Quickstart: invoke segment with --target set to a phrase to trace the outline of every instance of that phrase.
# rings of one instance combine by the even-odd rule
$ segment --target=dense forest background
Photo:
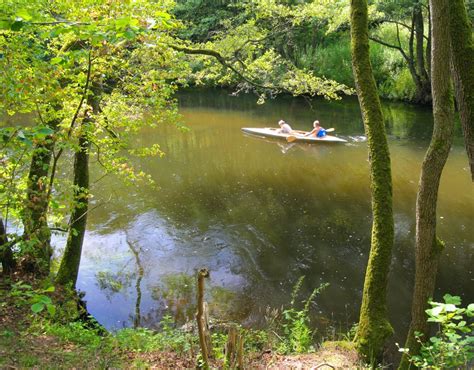
[[[196,43],[206,43],[225,39],[228,30],[242,28],[250,22],[267,33],[257,41],[267,49],[273,49],[280,55],[300,69],[311,71],[317,76],[336,81],[349,87],[355,88],[354,78],[352,73],[348,10],[348,5],[340,1],[330,3],[324,11],[308,9],[312,2],[308,0],[293,0],[274,2],[268,2],[267,9],[261,6],[252,6],[250,2],[201,0],[178,0],[173,14],[187,26],[179,32],[180,37]],[[379,93],[384,98],[422,103],[430,102],[430,98],[417,95],[417,74],[420,79],[426,78],[429,73],[429,47],[430,37],[428,4],[423,1],[401,0],[403,1],[373,1],[368,3],[372,13],[369,28],[371,37],[370,54],[373,71]],[[206,85],[231,85],[237,81],[224,81],[217,76],[205,80]],[[466,4],[471,22],[474,18],[474,1],[468,0]],[[203,65],[195,62],[193,70],[197,80]],[[416,32],[422,33],[422,41],[416,38]],[[422,61],[416,60],[421,49]],[[298,19],[294,12],[301,12]]]

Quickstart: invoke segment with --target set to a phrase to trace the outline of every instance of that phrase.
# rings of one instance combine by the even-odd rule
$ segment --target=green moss
[[[380,101],[377,92],[369,56],[367,0],[352,0],[351,5],[351,28],[352,60],[359,101],[361,108],[368,143],[372,196],[372,206],[373,222],[370,254],[365,278],[360,319],[356,338],[356,342],[359,353],[369,361],[380,358],[387,338],[392,335],[393,330],[387,318],[386,295],[387,284],[394,236],[394,227],[392,205],[392,187],[390,158]]]
[[[349,351],[355,350],[357,348],[356,347],[355,343],[350,341],[341,340],[339,341],[326,341],[322,343],[321,347],[325,349],[341,349]]]

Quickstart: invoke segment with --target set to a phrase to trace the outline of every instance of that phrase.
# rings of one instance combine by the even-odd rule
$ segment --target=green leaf
[[[461,298],[458,296],[452,296],[449,294],[445,294],[443,297],[444,300],[446,304],[460,305],[461,303]]]
[[[443,313],[444,307],[442,306],[437,306],[431,309],[432,310],[427,310],[428,313],[433,316],[438,316],[442,311]],[[429,311],[431,312],[428,312]]]
[[[474,316],[474,303],[470,303],[472,304],[469,304],[466,310],[466,315],[467,313],[468,317],[470,317]]]
[[[47,309],[48,313],[52,316],[54,316],[55,312],[56,312],[56,308],[55,306],[50,304],[50,305],[45,306],[47,307]]]
[[[63,58],[61,57],[53,57],[50,61],[51,64],[54,65],[61,64],[59,63],[63,62]]]
[[[41,127],[35,132],[38,134],[47,136],[48,135],[52,135],[54,132],[54,130],[48,127]]]
[[[124,30],[130,23],[130,17],[123,17],[125,18],[120,18],[116,20],[115,26],[116,30]]]
[[[106,39],[106,35],[103,33],[94,33],[91,38],[91,41],[94,46],[98,46]]]
[[[24,22],[20,20],[16,20],[11,24],[10,29],[13,31],[20,31],[23,26],[24,26]]]
[[[22,19],[26,21],[30,21],[32,18],[32,17],[26,9],[20,9],[20,10],[16,12],[16,16],[21,18]]]
[[[49,296],[41,295],[39,298],[39,302],[44,304],[47,305],[52,303],[51,298],[47,297]]]
[[[42,291],[45,293],[49,292],[53,292],[55,291],[55,287],[52,285]]]
[[[446,312],[455,312],[456,310],[456,306],[453,304],[446,304],[445,307]]]
[[[133,31],[129,29],[125,31],[124,34],[125,37],[130,40],[134,38],[135,36],[135,32],[133,32]]]
[[[13,24],[9,21],[7,20],[0,20],[0,29],[3,30],[10,30],[12,25]]]
[[[44,308],[44,304],[42,303],[36,303],[31,306],[31,310],[35,313],[37,313],[41,312]]]

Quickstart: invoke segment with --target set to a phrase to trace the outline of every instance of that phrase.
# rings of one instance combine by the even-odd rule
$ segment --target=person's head
[[[320,122],[317,120],[316,119],[313,123],[313,127],[315,127],[315,128],[320,126]]]
[[[281,126],[286,123],[284,120],[281,120],[277,123]]]

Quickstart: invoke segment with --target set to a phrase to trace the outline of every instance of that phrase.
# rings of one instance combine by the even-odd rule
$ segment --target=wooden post
[[[236,325],[230,325],[228,332],[228,339],[225,348],[226,368],[234,369],[233,368],[243,369],[243,338],[239,332]]]
[[[231,325],[229,328],[228,333],[228,337],[227,342],[225,348],[225,363],[226,367],[231,369],[235,367],[235,356],[237,349],[237,329],[235,325]]]
[[[202,359],[204,363],[204,368],[209,368],[209,355],[210,345],[210,337],[208,327],[205,322],[205,311],[208,311],[205,309],[204,294],[204,279],[209,277],[209,271],[205,268],[201,268],[198,273],[198,281],[197,304],[197,309],[196,318],[198,326],[199,337],[201,349]]]
[[[237,363],[238,369],[244,370],[243,360],[243,356],[244,350],[243,346],[244,342],[244,337],[239,332],[237,339],[238,339],[237,358]]]

